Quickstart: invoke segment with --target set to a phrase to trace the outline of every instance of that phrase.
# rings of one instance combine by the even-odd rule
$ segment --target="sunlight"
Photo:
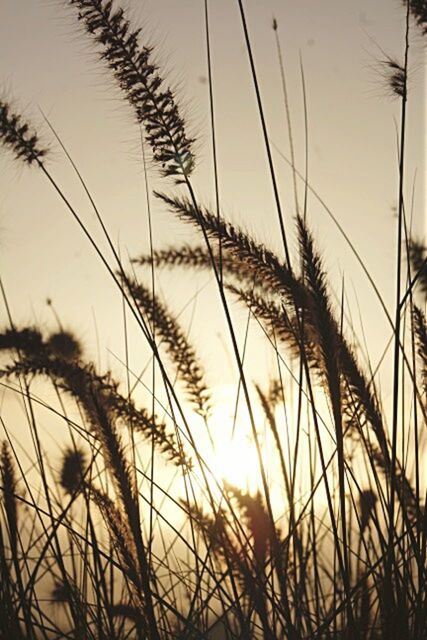
[[[423,180],[426,171],[423,37],[427,39],[427,0],[368,0],[297,3],[146,0],[61,0],[57,2],[0,0],[0,240],[2,252],[0,290],[0,639],[223,640],[427,638],[426,503],[427,251]]]
[[[213,457],[211,468],[217,479],[228,482],[239,488],[244,489],[251,492],[258,487],[260,483],[259,466],[258,458],[254,442],[252,440],[251,436],[243,434],[235,434],[233,438],[229,440],[223,440],[216,445],[216,450]]]
[[[233,430],[234,415],[235,389],[224,386],[219,389],[218,400],[215,404],[211,418],[209,422],[210,430],[214,443],[214,447],[207,458],[209,467],[217,481],[230,483],[239,488],[251,492],[257,491],[261,484],[258,457],[255,444],[253,440],[249,419],[242,400],[240,409],[237,415]],[[255,419],[257,424],[262,424],[261,410],[258,406],[254,406]]]

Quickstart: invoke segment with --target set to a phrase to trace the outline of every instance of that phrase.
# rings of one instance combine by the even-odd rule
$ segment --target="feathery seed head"
[[[41,334],[37,329],[29,328],[25,328],[21,330],[10,329],[0,333],[0,350],[13,349],[21,350],[25,353],[31,352],[31,353],[36,354],[39,350],[43,348],[43,339]]]
[[[61,331],[51,335],[46,343],[53,356],[61,358],[67,361],[72,361],[79,360],[82,352],[80,344],[70,331]]]
[[[15,471],[8,443],[5,439],[2,443],[0,455],[0,470],[2,481],[4,491],[9,493],[11,495],[15,492],[17,481],[16,483]]]
[[[425,394],[427,394],[427,324],[425,316],[421,309],[414,304],[413,311],[414,330],[417,346],[417,350],[420,361],[421,369],[422,382]]]
[[[390,81],[390,86],[394,94],[402,98],[406,96],[406,82],[407,78],[406,73],[404,68],[396,62],[390,59],[387,63],[390,72],[389,83]]]
[[[85,452],[81,449],[75,449],[67,448],[63,455],[62,465],[60,475],[60,484],[66,493],[73,494],[83,487],[82,486],[85,471],[87,466]]]
[[[17,484],[16,473],[9,447],[8,442],[3,440],[0,453],[0,476],[3,487],[3,496],[9,531],[11,547],[16,549],[18,528],[16,492]]]
[[[84,24],[87,32],[92,35],[101,48],[100,56],[108,65],[135,112],[138,122],[144,126],[147,139],[151,147],[154,160],[161,165],[161,171],[164,176],[175,176],[179,178],[187,178],[194,169],[195,158],[192,150],[194,139],[187,135],[183,118],[180,114],[173,92],[165,86],[163,78],[158,74],[158,68],[152,61],[152,48],[139,45],[140,29],[132,30],[122,8],[114,9],[112,0],[70,0],[70,4],[79,10],[78,17]]]
[[[275,378],[270,381],[270,384],[268,394],[268,399],[272,406],[275,407],[279,404],[284,402],[284,397],[283,382],[279,379]]]
[[[399,97],[405,99],[407,94],[407,74],[404,66],[394,59],[388,56],[385,59],[380,61],[380,73],[385,84],[388,93],[393,97]]]
[[[256,560],[261,563],[265,561],[265,556],[269,544],[271,544],[274,533],[274,528],[264,504],[263,497],[259,491],[253,496],[248,493],[243,491],[229,483],[225,481],[224,486],[225,490],[235,498],[240,510],[242,517],[246,523],[250,532],[253,537],[254,552]]]
[[[191,461],[185,454],[180,444],[175,440],[174,435],[166,433],[166,425],[152,416],[143,408],[137,408],[130,398],[125,398],[118,390],[118,383],[113,380],[110,373],[99,375],[92,363],[85,363],[78,356],[79,352],[73,338],[65,340],[62,332],[59,339],[45,341],[37,330],[27,328],[20,330],[7,330],[0,334],[0,350],[19,350],[21,357],[0,372],[0,376],[25,375],[33,375],[48,376],[54,379],[59,388],[67,392],[81,403],[93,429],[100,435],[103,426],[114,425],[115,430],[117,423],[132,423],[133,428],[154,441],[161,451],[177,464],[191,469]],[[52,347],[51,342],[55,343],[56,354]]]
[[[409,242],[408,253],[411,265],[413,271],[412,276],[418,275],[418,285],[421,291],[427,296],[427,248],[422,241],[416,240],[412,238]]]
[[[10,105],[4,101],[0,99],[0,139],[4,145],[12,151],[17,159],[21,159],[28,164],[35,162],[42,164],[47,151],[39,146],[39,139],[36,133],[32,131],[27,123],[23,123],[21,116],[11,111]]]
[[[409,0],[409,8],[414,18],[417,23],[421,28],[424,35],[427,35],[427,4],[426,0]],[[407,5],[407,0],[403,0],[403,4]]]
[[[161,302],[147,287],[127,277],[126,285],[139,307],[148,318],[157,332],[162,338],[166,349],[177,367],[178,377],[185,383],[189,397],[197,413],[205,419],[210,415],[211,408],[210,393],[204,380],[205,376],[203,368],[197,357],[195,350],[188,340],[185,334],[174,315],[170,313],[166,305]]]

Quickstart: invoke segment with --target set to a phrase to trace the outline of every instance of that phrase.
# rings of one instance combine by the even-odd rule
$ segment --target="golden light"
[[[212,461],[211,468],[217,480],[228,482],[235,486],[250,492],[254,491],[260,484],[259,463],[255,445],[250,436],[237,434],[233,438],[227,441],[225,440],[219,443],[214,453]]]
[[[216,481],[220,483],[227,482],[245,491],[254,492],[261,486],[260,466],[256,447],[253,437],[249,419],[242,399],[241,406],[235,419],[234,415],[235,399],[232,388],[223,386],[219,388],[218,400],[215,404],[209,424],[210,433],[213,441],[206,456],[207,463]],[[262,419],[259,407],[254,407],[256,423],[261,426]]]

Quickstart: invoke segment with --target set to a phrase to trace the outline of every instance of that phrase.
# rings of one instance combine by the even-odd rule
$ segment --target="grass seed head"
[[[152,151],[154,161],[158,163],[164,176],[174,176],[182,180],[188,178],[194,169],[195,159],[193,148],[195,140],[187,135],[185,122],[179,110],[174,93],[165,83],[152,59],[152,47],[139,45],[141,29],[132,29],[122,8],[114,9],[112,1],[98,0],[70,0],[70,4],[78,9],[79,20],[84,23],[86,30],[99,46],[101,59],[105,61],[135,112],[138,123],[144,126],[147,139]]]
[[[67,448],[63,455],[62,464],[60,475],[60,483],[65,492],[69,494],[74,494],[82,488],[83,484],[84,475],[87,465],[86,456],[82,449],[75,449]]]
[[[70,331],[61,331],[51,335],[47,342],[47,346],[54,356],[69,361],[79,360],[82,354],[82,350],[78,341]]]
[[[0,99],[0,139],[4,146],[12,151],[16,158],[30,165],[35,162],[40,165],[44,163],[44,159],[48,150],[40,146],[38,134],[31,130],[29,125],[23,121],[21,116],[12,111],[10,105],[6,102]]]

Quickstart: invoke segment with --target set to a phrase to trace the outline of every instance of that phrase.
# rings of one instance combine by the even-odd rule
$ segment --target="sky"
[[[308,110],[308,182],[324,200],[355,245],[391,310],[393,305],[396,244],[397,160],[396,128],[399,120],[399,103],[389,93],[381,59],[403,57],[404,13],[399,0],[300,0],[246,0],[245,7],[291,247],[295,248],[293,192],[290,171],[280,154],[289,157],[288,137],[272,19],[276,17],[286,72],[297,166],[304,174],[304,115],[300,60],[304,70]],[[134,256],[148,250],[147,196],[141,155],[140,132],[130,112],[66,3],[59,0],[0,0],[0,92],[38,128],[50,149],[49,169],[98,240],[103,242],[86,197],[47,123],[55,130],[81,172],[123,257]],[[100,366],[120,369],[124,354],[122,303],[114,285],[54,190],[35,168],[21,167],[8,152],[0,154],[0,270],[16,324],[36,323],[47,329],[57,328],[56,321],[45,300],[51,299],[62,324],[75,330]],[[237,3],[233,0],[210,0],[212,58],[218,150],[220,199],[224,215],[282,253],[277,218]],[[200,0],[131,0],[126,3],[134,24],[142,26],[142,40],[154,45],[155,57],[173,87],[198,142],[194,184],[201,203],[214,203],[204,22],[204,3]],[[314,196],[308,197],[308,217],[337,293],[343,276],[353,323],[360,331],[359,310],[371,355],[379,357],[389,335],[381,308],[346,242]],[[178,272],[159,275],[159,287],[172,307],[180,311],[203,358],[219,361],[221,379],[236,380],[222,318],[217,318],[211,330],[215,291],[206,274],[196,278]],[[411,31],[406,190],[408,210],[413,210],[413,225],[417,236],[424,232],[425,114],[424,50],[421,36],[414,27]],[[177,220],[150,196],[155,248],[195,238],[193,232]],[[172,193],[174,184],[160,179],[155,166],[149,168],[149,194],[154,187]],[[267,356],[259,356],[259,341],[254,341],[249,359],[262,369],[272,364]],[[143,347],[136,346],[131,365],[140,370]],[[234,317],[244,320],[246,314],[233,306]],[[0,303],[0,321],[6,323],[5,307]]]

